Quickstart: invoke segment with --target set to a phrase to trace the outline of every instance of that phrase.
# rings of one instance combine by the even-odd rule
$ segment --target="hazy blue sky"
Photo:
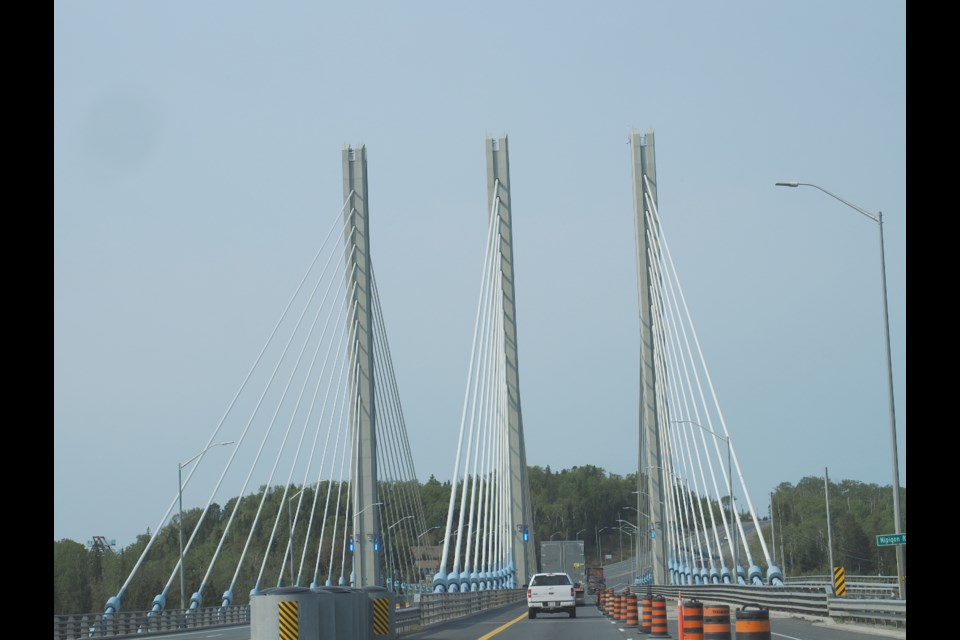
[[[177,490],[177,464],[203,448],[342,203],[341,147],[367,144],[373,260],[418,477],[450,479],[467,371],[487,216],[484,135],[509,135],[513,207],[520,381],[528,463],[560,469],[589,463],[621,475],[636,471],[639,348],[629,131],[655,130],[660,215],[752,497],[765,514],[768,491],[811,474],[888,485],[892,482],[877,224],[812,188],[775,188],[783,179],[815,183],[884,218],[901,482],[906,485],[906,102],[905,1],[708,2],[118,2],[54,2],[54,539],[114,538],[121,547],[156,524]]]

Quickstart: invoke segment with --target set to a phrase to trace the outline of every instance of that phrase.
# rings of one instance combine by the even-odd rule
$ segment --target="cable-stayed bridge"
[[[509,155],[506,135],[485,140],[488,220],[484,260],[479,269],[478,298],[446,519],[443,525],[426,520],[390,354],[387,323],[380,303],[372,254],[366,146],[343,148],[343,203],[262,348],[221,417],[193,454],[180,462],[180,484],[118,592],[106,602],[105,614],[147,605],[155,615],[172,608],[231,607],[275,587],[382,587],[402,595],[422,591],[445,593],[520,588],[537,569],[534,509],[530,501],[520,390]],[[638,395],[636,522],[621,521],[619,529],[631,538],[638,584],[740,583],[781,585],[784,577],[774,562],[737,458],[733,431],[723,418],[658,212],[653,131],[630,134],[636,238],[641,371]],[[157,549],[176,548],[178,561],[161,567],[152,557]],[[422,560],[435,552],[440,568],[426,575]],[[200,486],[200,469],[215,470],[213,484]],[[178,536],[168,535],[174,522]]]

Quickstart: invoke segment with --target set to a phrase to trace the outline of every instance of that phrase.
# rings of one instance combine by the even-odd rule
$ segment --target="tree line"
[[[618,518],[637,524],[636,502],[637,478],[635,474],[617,475],[591,464],[554,472],[550,467],[528,466],[528,478],[533,517],[534,558],[539,558],[539,543],[548,539],[583,540],[587,564],[599,563],[600,550],[618,550]],[[830,525],[834,562],[852,575],[889,574],[896,571],[895,548],[876,546],[876,536],[893,532],[893,499],[891,488],[849,480],[830,482]],[[828,575],[826,499],[823,478],[805,477],[795,485],[784,481],[769,496],[770,513],[758,513],[763,519],[772,515],[774,526],[764,528],[767,543],[785,576]],[[102,612],[107,600],[118,593],[151,538],[146,532],[120,550],[98,544],[91,548],[70,539],[54,540],[54,615]],[[216,605],[237,574],[233,604],[249,603],[249,586],[255,584],[272,528],[261,526],[254,529],[249,549],[259,549],[240,563],[243,548],[262,496],[266,514],[279,511],[284,487],[261,488],[256,499],[241,500],[232,526],[245,534],[226,536],[206,585],[204,606]],[[160,530],[153,545],[123,597],[124,610],[149,610],[156,595],[161,593],[179,559],[179,526],[175,517]],[[184,566],[188,589],[200,583],[207,568],[204,560],[212,557],[237,502],[235,497],[222,506],[214,504],[204,519]],[[437,536],[445,526],[452,484],[432,477],[419,486],[426,526],[438,528]],[[289,532],[285,529],[275,536],[273,545],[281,549],[268,555],[268,575],[277,575]],[[202,509],[184,510],[184,540],[189,537],[200,520]],[[168,591],[168,608],[179,607],[179,579],[174,579]],[[754,558],[763,560],[758,539],[751,542]],[[906,492],[901,487],[901,509],[906,529]],[[319,514],[312,530],[317,532],[322,524]],[[307,487],[305,501],[315,488]],[[625,557],[629,556],[629,542],[624,548]],[[343,512],[327,516],[343,518]]]

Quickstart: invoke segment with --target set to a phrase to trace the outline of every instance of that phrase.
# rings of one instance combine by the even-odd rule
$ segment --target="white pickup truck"
[[[558,613],[567,612],[570,618],[575,618],[577,613],[574,585],[569,575],[565,573],[537,573],[532,576],[529,583],[527,593],[528,617],[532,619],[536,617],[538,613]]]

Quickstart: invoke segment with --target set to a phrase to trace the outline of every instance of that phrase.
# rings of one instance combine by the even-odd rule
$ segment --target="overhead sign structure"
[[[906,533],[900,533],[898,534],[887,534],[877,535],[877,546],[883,546],[906,545]]]

